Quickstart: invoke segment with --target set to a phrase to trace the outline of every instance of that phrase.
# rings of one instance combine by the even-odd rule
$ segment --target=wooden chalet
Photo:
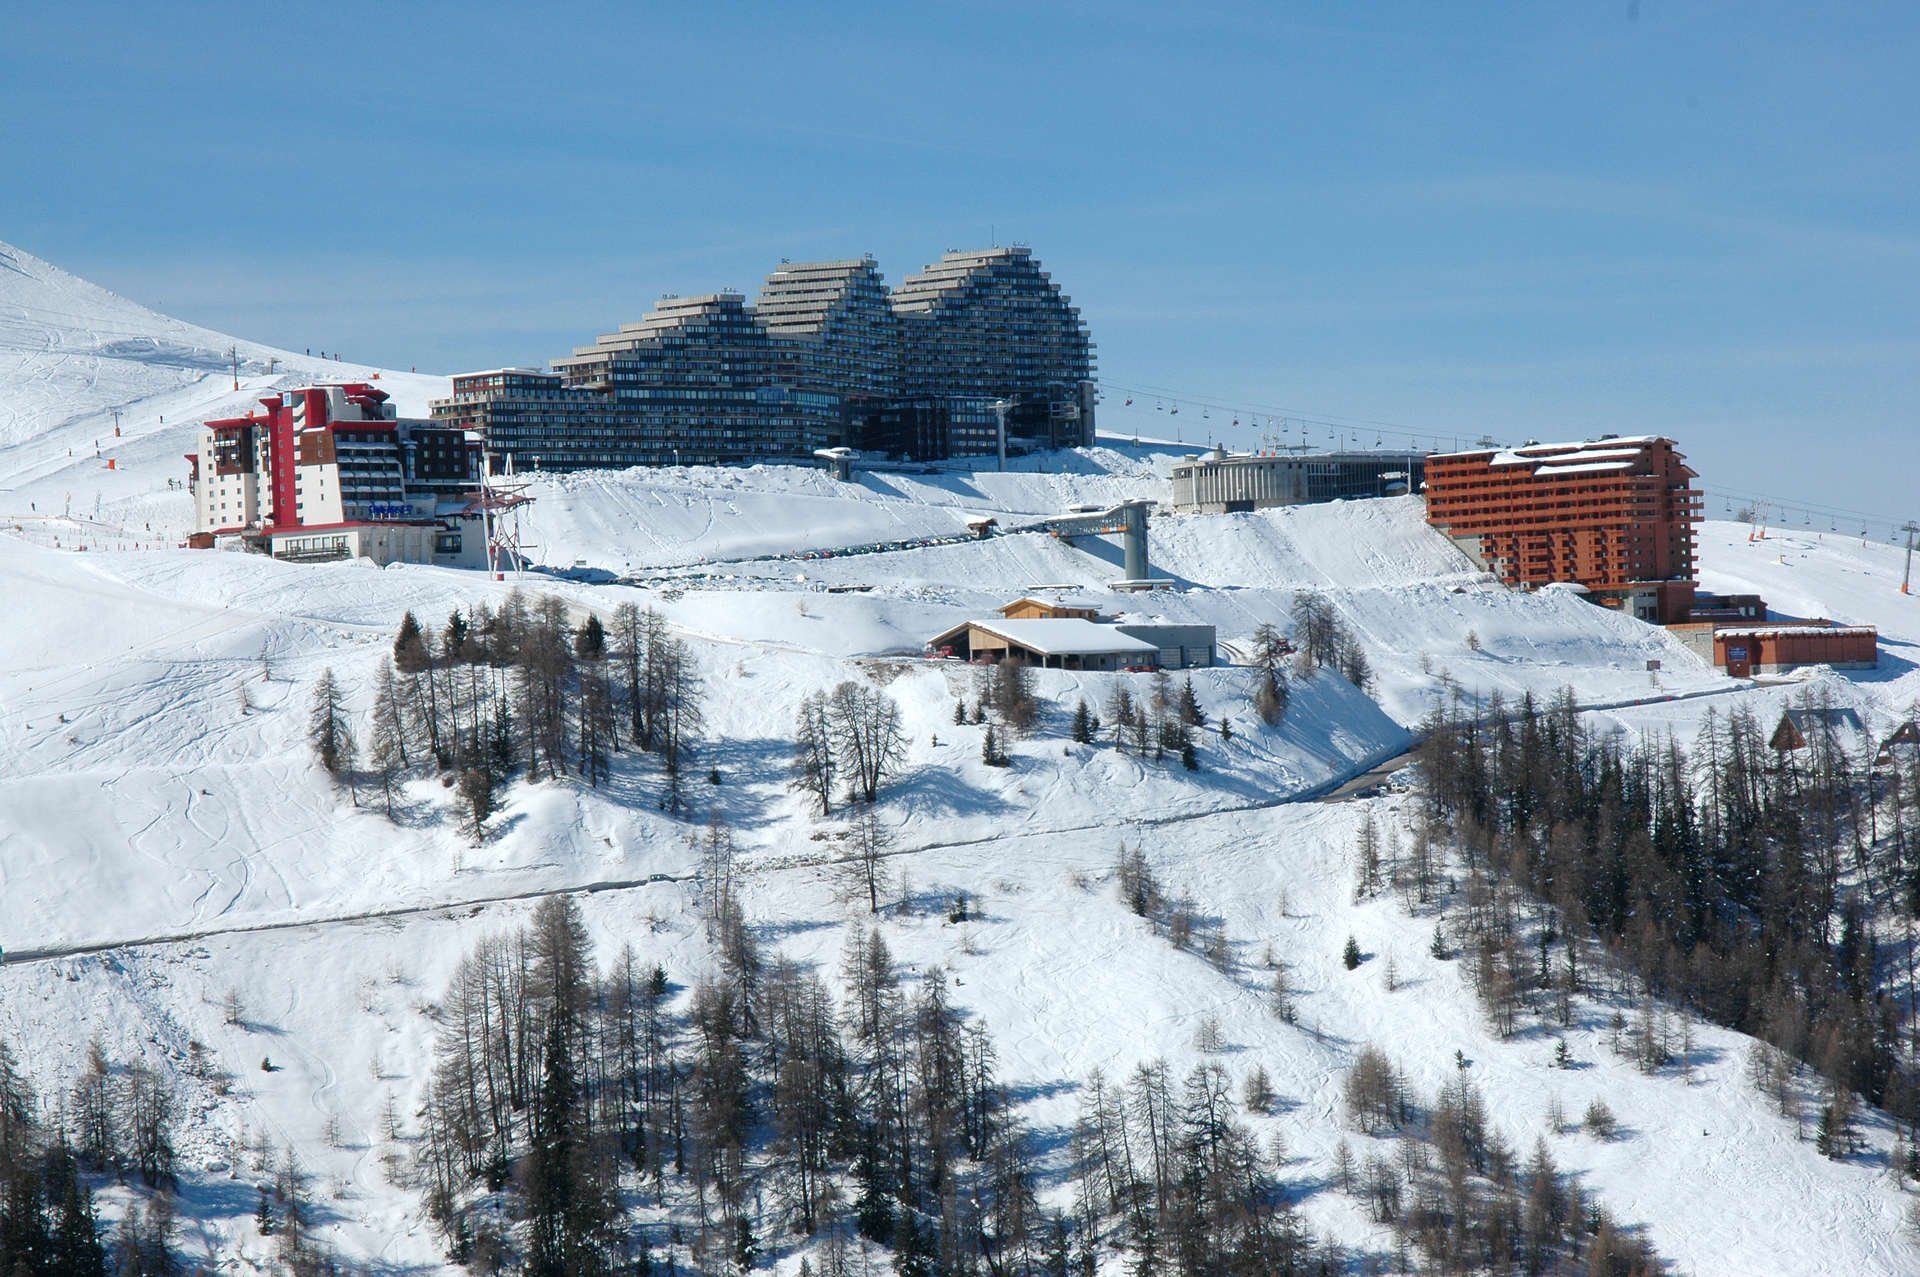
[[[1782,755],[1807,748],[1811,741],[1825,735],[1844,745],[1866,734],[1864,726],[1856,711],[1846,707],[1824,708],[1790,708],[1783,713],[1769,741],[1770,748]]]

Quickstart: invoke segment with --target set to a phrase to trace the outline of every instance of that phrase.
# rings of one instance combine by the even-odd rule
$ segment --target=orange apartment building
[[[1694,524],[1700,519],[1702,496],[1690,487],[1694,474],[1669,438],[1603,436],[1599,440],[1431,455],[1425,461],[1427,520],[1510,587],[1533,588],[1566,581],[1588,588],[1596,602],[1661,625],[1686,619],[1694,597]]]

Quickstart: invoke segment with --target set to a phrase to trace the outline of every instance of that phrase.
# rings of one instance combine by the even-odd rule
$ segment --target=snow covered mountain
[[[183,491],[169,497],[168,481],[184,479],[182,455],[191,450],[199,421],[245,413],[260,395],[321,380],[378,379],[404,413],[425,414],[428,399],[450,392],[449,379],[288,351],[217,333],[153,311],[0,241],[0,495],[11,518],[40,525],[49,544],[63,529],[70,539],[84,532],[103,544],[149,544],[184,538],[192,513]]]
[[[97,1038],[109,1059],[156,1068],[179,1087],[182,1245],[234,1271],[273,1262],[253,1219],[260,1143],[293,1150],[312,1181],[316,1233],[350,1262],[394,1272],[448,1267],[418,1186],[389,1168],[407,1155],[433,1066],[434,1006],[475,941],[521,925],[544,893],[573,892],[602,959],[630,944],[643,966],[661,965],[677,999],[721,962],[700,913],[700,830],[711,815],[735,831],[746,916],[767,949],[837,982],[846,941],[871,921],[843,883],[844,819],[818,820],[786,771],[797,708],[847,678],[884,689],[901,708],[907,745],[901,776],[878,807],[898,879],[881,928],[903,970],[946,973],[955,1003],[993,1034],[1002,1076],[1030,1128],[1056,1136],[1071,1125],[1093,1069],[1117,1081],[1148,1060],[1267,1070],[1282,1101],[1252,1123],[1286,1142],[1283,1185],[1312,1229],[1384,1263],[1394,1234],[1337,1184],[1342,1145],[1373,1147],[1345,1121],[1341,1088],[1362,1046],[1382,1046],[1427,1095],[1469,1067],[1508,1146],[1547,1142],[1559,1166],[1687,1273],[1899,1273],[1920,1262],[1902,1234],[1906,1196],[1885,1174],[1891,1126],[1869,1114],[1862,1155],[1828,1160],[1746,1080],[1747,1038],[1695,1023],[1687,1068],[1644,1072],[1612,1051],[1598,1004],[1563,1034],[1578,1068],[1551,1068],[1551,1038],[1493,1031],[1460,963],[1429,953],[1435,917],[1353,894],[1355,830],[1367,818],[1410,838],[1415,803],[1403,790],[1341,803],[1311,800],[1406,748],[1419,718],[1456,688],[1469,699],[1573,689],[1601,731],[1689,740],[1709,706],[1775,713],[1795,691],[1730,683],[1659,631],[1556,592],[1519,596],[1497,588],[1425,527],[1413,498],[1153,521],[1152,560],[1180,589],[1102,601],[1131,615],[1215,624],[1237,663],[1197,673],[1200,770],[1065,739],[1068,712],[1142,676],[1040,671],[1041,730],[1011,742],[1012,767],[986,765],[979,726],[953,723],[954,700],[976,696],[973,670],[916,655],[929,634],[1043,584],[1105,592],[1112,548],[1015,530],[981,543],[954,539],[977,512],[1013,529],[1081,502],[1162,494],[1172,449],[1112,442],[1023,471],[864,475],[852,485],[792,467],[670,469],[536,478],[527,535],[547,563],[602,567],[642,584],[592,585],[535,575],[518,584],[428,567],[293,563],[171,548],[187,506],[167,485],[195,422],[304,379],[376,372],[248,345],[156,315],[15,250],[0,248],[0,592],[14,621],[0,630],[0,1031],[53,1099]],[[331,782],[307,748],[307,709],[322,671],[334,672],[359,723],[403,612],[438,627],[452,611],[501,606],[516,585],[607,619],[622,602],[659,609],[691,653],[708,696],[692,813],[666,813],[654,764],[625,758],[606,784],[514,781],[482,847],[473,847],[439,778],[418,770],[402,788],[397,820]],[[1711,524],[1702,533],[1705,585],[1760,588],[1781,610],[1879,623],[1888,653],[1880,672],[1820,684],[1883,720],[1920,695],[1920,604],[1897,594],[1898,556],[1883,547],[1794,535],[1752,549],[1742,526]],[[1328,669],[1298,680],[1281,726],[1264,728],[1248,710],[1247,639],[1309,590],[1328,598],[1374,667],[1371,696]],[[1224,939],[1214,956],[1169,944],[1126,906],[1111,876],[1123,842]],[[1297,1018],[1276,1019],[1264,993],[1268,952],[1292,972]],[[1558,1120],[1602,1098],[1624,1134],[1602,1141]],[[810,1252],[804,1238],[763,1238],[763,1265],[790,1275]],[[380,372],[410,411],[445,382]],[[1064,1152],[1043,1160],[1042,1200],[1065,1206]],[[236,394],[223,356],[230,344],[249,361]],[[1356,971],[1340,960],[1347,935],[1371,958]],[[110,1214],[136,1193],[107,1187]]]

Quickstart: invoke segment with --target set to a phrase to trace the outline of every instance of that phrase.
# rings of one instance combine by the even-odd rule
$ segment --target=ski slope
[[[1371,1146],[1344,1124],[1339,1086],[1359,1047],[1377,1043],[1429,1094],[1466,1058],[1508,1143],[1525,1155],[1540,1136],[1567,1171],[1689,1274],[1899,1274],[1920,1268],[1882,1162],[1892,1132],[1869,1113],[1866,1155],[1829,1162],[1742,1079],[1747,1040],[1698,1024],[1691,1068],[1644,1075],[1605,1047],[1611,1004],[1590,1002],[1566,1037],[1578,1068],[1552,1069],[1550,1037],[1495,1038],[1458,963],[1428,955],[1432,920],[1352,897],[1351,837],[1365,813],[1405,834],[1407,798],[1297,803],[1403,749],[1421,714],[1444,697],[1545,696],[1571,685],[1602,729],[1689,741],[1709,707],[1784,705],[1803,685],[1756,689],[1721,678],[1666,635],[1564,593],[1502,591],[1426,527],[1412,498],[1152,521],[1152,561],[1178,588],[1148,595],[1112,594],[1118,547],[1024,532],[949,544],[980,513],[1010,530],[1085,503],[1163,497],[1174,446],[1104,444],[995,471],[866,474],[845,485],[807,467],[708,467],[533,477],[527,534],[546,564],[589,563],[643,583],[594,586],[529,574],[524,588],[560,593],[578,616],[631,602],[660,609],[693,651],[710,698],[693,813],[668,816],[651,763],[623,760],[607,788],[515,783],[480,849],[457,830],[438,782],[409,784],[395,821],[331,787],[304,746],[307,705],[322,669],[336,672],[356,709],[405,609],[433,623],[515,586],[433,567],[305,564],[171,548],[188,510],[172,479],[198,417],[231,413],[272,387],[378,371],[254,347],[153,314],[16,250],[0,248],[0,585],[14,623],[0,628],[0,943],[9,952],[94,949],[0,966],[0,1031],[42,1083],[72,1074],[90,1042],[164,1070],[183,1090],[183,1236],[227,1267],[268,1266],[271,1244],[254,1234],[255,1138],[294,1148],[313,1180],[317,1233],[348,1260],[389,1272],[450,1272],[413,1191],[389,1181],[380,1111],[414,1112],[431,1070],[432,1003],[475,940],[522,923],[537,893],[579,888],[602,958],[628,943],[685,989],[715,964],[695,911],[695,836],[710,810],[740,839],[749,913],[768,948],[835,977],[846,936],[869,922],[830,864],[838,831],[786,785],[787,742],[800,699],[849,677],[882,684],[903,708],[908,763],[880,808],[901,880],[886,937],[903,967],[950,972],[955,1000],[989,1027],[1027,1122],[1047,1137],[1071,1120],[1085,1076],[1164,1056],[1179,1076],[1200,1059],[1199,1025],[1217,1019],[1235,1084],[1256,1063],[1268,1068],[1285,1103],[1258,1125],[1288,1143],[1287,1186],[1311,1226],[1368,1255],[1390,1254],[1393,1240],[1331,1182],[1337,1145]],[[1227,664],[1193,676],[1208,717],[1198,773],[1064,740],[1067,713],[1140,676],[1037,671],[1048,717],[1004,770],[980,763],[980,728],[952,724],[954,698],[974,695],[973,670],[918,655],[927,636],[1041,585],[1072,585],[1133,618],[1214,623],[1230,654],[1307,590],[1324,594],[1361,641],[1376,673],[1371,696],[1328,671],[1297,681],[1286,721],[1266,730],[1247,711],[1248,670]],[[1880,671],[1808,676],[1882,721],[1919,697],[1920,601],[1898,595],[1898,554],[1840,538],[1775,534],[1756,548],[1738,524],[1701,529],[1702,584],[1765,593],[1776,612],[1879,624],[1886,652]],[[1120,902],[1109,874],[1120,842],[1143,847],[1167,889],[1221,922],[1235,959],[1225,972],[1151,934]],[[1604,1094],[1627,1133],[1612,1144],[1546,1125],[1551,1100],[1572,1116]],[[1283,1025],[1263,1008],[1267,946],[1294,971],[1301,1022]],[[380,371],[410,412],[446,383]],[[224,1088],[186,1068],[196,1041],[228,1076]],[[251,361],[237,394],[217,355],[232,343]],[[804,1251],[775,1238],[769,1262],[791,1276]],[[980,916],[950,925],[942,904],[962,890]],[[1371,957],[1351,973],[1338,960],[1347,934]]]
[[[321,381],[374,380],[391,395],[403,414],[425,415],[428,399],[450,393],[449,379],[279,349],[221,334],[160,314],[0,241],[0,519],[34,531],[49,544],[164,544],[181,540],[190,529],[192,509],[184,491],[169,491],[167,480],[185,480],[184,455],[192,450],[201,420],[245,414],[263,394]]]

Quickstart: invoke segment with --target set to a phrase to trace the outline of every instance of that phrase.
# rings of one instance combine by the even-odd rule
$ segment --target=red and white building
[[[187,456],[196,523],[190,544],[206,548],[230,537],[280,558],[313,560],[364,557],[382,564],[398,561],[478,568],[487,566],[487,535],[481,508],[481,444],[464,430],[433,421],[397,418],[385,392],[366,382],[306,387],[260,399],[263,411],[202,424],[196,452]]]

